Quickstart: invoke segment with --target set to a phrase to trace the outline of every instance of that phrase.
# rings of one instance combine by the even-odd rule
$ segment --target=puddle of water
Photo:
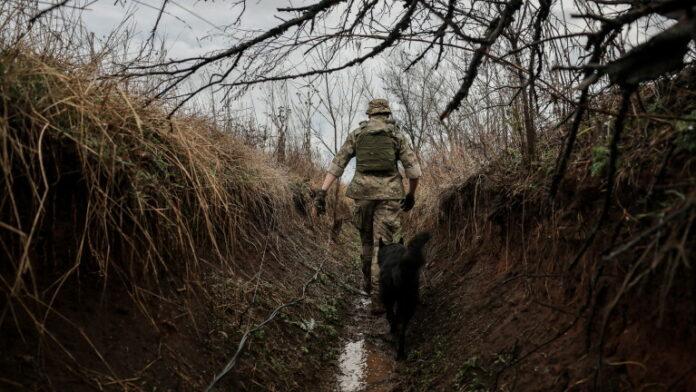
[[[345,343],[338,362],[339,370],[337,377],[338,391],[343,392],[383,392],[390,391],[395,367],[391,348],[377,342],[371,336],[387,328],[386,323],[382,323],[377,319],[366,316],[370,303],[370,298],[362,297],[356,303],[356,311],[352,322],[358,330],[351,340]]]
[[[365,339],[361,339],[347,343],[339,359],[339,364],[341,372],[339,379],[339,387],[341,392],[357,392],[364,388],[364,375],[366,368]]]

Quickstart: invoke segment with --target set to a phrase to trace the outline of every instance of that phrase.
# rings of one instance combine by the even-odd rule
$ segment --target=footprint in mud
[[[340,392],[388,392],[393,390],[396,384],[395,372],[396,366],[392,344],[386,341],[388,327],[384,316],[377,317],[368,315],[370,300],[366,298],[360,298],[357,302],[346,336],[341,354],[338,361],[339,369],[337,380],[336,390]]]

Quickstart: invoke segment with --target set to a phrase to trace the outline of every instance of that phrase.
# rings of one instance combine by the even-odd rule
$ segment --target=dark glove
[[[409,211],[414,207],[415,203],[415,198],[414,194],[408,193],[410,194],[406,194],[405,198],[401,200],[400,204],[403,211]]]
[[[326,191],[320,189],[315,192],[314,200],[314,205],[316,209],[318,215],[323,215],[326,211]]]

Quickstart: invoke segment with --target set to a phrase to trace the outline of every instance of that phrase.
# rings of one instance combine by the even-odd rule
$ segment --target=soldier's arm
[[[401,131],[398,138],[400,146],[399,147],[399,158],[404,168],[405,174],[408,179],[409,184],[407,194],[415,194],[418,184],[418,180],[422,174],[419,162],[415,153],[411,147],[409,141]]]
[[[321,188],[323,191],[327,191],[335,181],[337,178],[336,176],[329,172],[326,173],[326,174],[323,182]]]
[[[418,178],[414,178],[414,179],[409,178],[408,183],[408,189],[407,194],[415,195],[416,190],[418,185],[419,180]]]
[[[355,155],[355,146],[353,134],[351,133],[346,140],[332,161],[326,174],[321,189],[325,191],[329,189],[334,182],[342,175],[348,163]]]

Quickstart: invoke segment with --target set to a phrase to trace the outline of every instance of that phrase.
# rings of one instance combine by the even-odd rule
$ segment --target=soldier
[[[384,309],[379,298],[379,266],[377,262],[377,245],[380,238],[387,244],[397,242],[402,238],[399,210],[410,211],[415,203],[415,193],[421,173],[421,169],[416,157],[405,135],[395,125],[387,99],[375,99],[369,102],[367,112],[368,120],[360,122],[360,127],[352,131],[333,160],[324,179],[321,189],[317,191],[314,201],[318,214],[324,214],[326,203],[326,193],[336,179],[342,175],[351,158],[356,157],[356,172],[347,190],[346,196],[355,200],[353,222],[360,232],[362,247],[361,255],[363,278],[363,288],[372,298],[372,313],[379,314]],[[402,178],[397,166],[397,161],[401,161],[408,181],[408,192],[404,194]]]

